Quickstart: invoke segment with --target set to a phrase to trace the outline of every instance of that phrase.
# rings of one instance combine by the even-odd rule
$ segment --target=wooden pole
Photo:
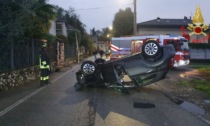
[[[134,0],[134,20],[133,33],[135,36],[137,33],[137,26],[136,19],[137,18],[136,14],[137,16],[136,11],[136,0]]]

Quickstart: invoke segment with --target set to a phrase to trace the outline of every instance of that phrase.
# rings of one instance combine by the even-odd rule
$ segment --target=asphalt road
[[[154,88],[154,84],[142,88],[130,90],[130,95],[123,94],[114,90],[101,87],[93,88],[86,88],[82,91],[78,92],[73,87],[76,81],[75,73],[81,65],[79,64],[66,71],[52,75],[52,84],[40,87],[37,81],[32,82],[31,84],[19,89],[10,91],[0,94],[0,126],[205,126],[209,125],[199,118],[184,110],[179,106],[174,103],[160,91]],[[134,103],[138,103],[136,108],[134,107]]]

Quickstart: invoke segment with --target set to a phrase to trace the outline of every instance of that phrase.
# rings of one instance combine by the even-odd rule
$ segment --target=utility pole
[[[76,43],[75,42],[76,46],[76,58],[78,64],[80,61],[79,47],[79,45],[77,33],[79,33],[81,32],[77,29],[70,29],[68,30],[75,31],[75,35]]]
[[[134,20],[133,33],[135,36],[137,33],[137,29],[136,16],[137,18],[136,13],[136,0],[134,0]]]
[[[75,31],[76,43],[76,52],[77,60],[76,58],[77,62],[78,64],[80,60],[79,56],[79,52],[78,39],[76,32]]]

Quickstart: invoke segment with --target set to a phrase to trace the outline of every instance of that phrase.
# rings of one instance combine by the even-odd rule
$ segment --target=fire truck
[[[176,51],[176,53],[173,59],[173,67],[177,67],[187,65],[190,63],[190,56],[189,51],[188,40],[181,36],[171,35],[141,35],[143,36],[139,36],[119,37],[114,37],[112,38],[110,47],[111,49],[111,53],[110,60],[115,60],[122,57],[131,55],[137,53],[141,52],[147,54],[147,56],[153,55],[154,54],[159,51],[158,49],[159,45],[161,47],[163,47],[168,44],[172,44],[174,47]],[[144,51],[146,52],[142,52],[142,45],[149,40],[153,40],[159,44],[157,46],[154,42],[154,44],[148,44],[146,49],[148,49]]]

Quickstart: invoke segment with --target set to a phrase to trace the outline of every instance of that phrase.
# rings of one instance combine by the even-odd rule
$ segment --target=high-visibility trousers
[[[40,81],[48,81],[49,79],[49,69],[47,68],[48,69],[44,68],[46,69],[41,69],[41,72]]]

